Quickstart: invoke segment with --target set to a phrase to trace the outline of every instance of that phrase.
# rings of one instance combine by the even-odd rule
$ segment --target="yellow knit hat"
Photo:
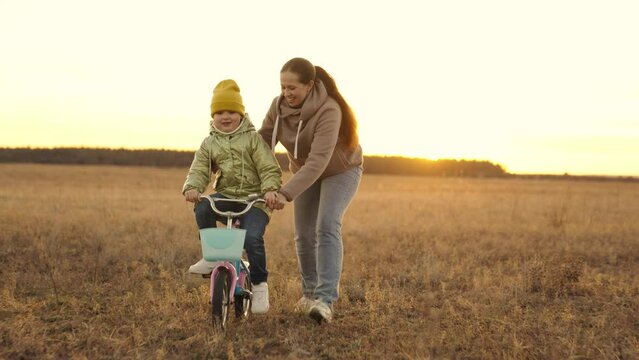
[[[213,92],[213,95],[211,103],[211,117],[215,113],[223,110],[236,112],[244,116],[245,114],[245,110],[240,93],[239,87],[235,81],[230,79],[226,79],[218,83]]]

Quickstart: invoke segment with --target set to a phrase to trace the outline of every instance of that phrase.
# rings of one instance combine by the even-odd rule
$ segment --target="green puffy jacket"
[[[237,130],[232,133],[224,133],[211,126],[210,135],[204,139],[200,147],[196,152],[181,193],[194,189],[203,194],[211,181],[211,173],[215,172],[214,190],[229,198],[246,199],[249,194],[263,194],[269,191],[277,191],[281,186],[281,180],[282,172],[275,157],[263,139],[256,131],[248,116],[245,116]],[[262,202],[254,205],[270,215],[270,212]]]

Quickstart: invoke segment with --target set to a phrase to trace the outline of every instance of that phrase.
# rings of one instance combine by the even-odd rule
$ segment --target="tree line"
[[[157,149],[145,149],[141,150],[97,148],[0,148],[0,162],[5,163],[75,164],[90,165],[115,165],[169,167],[189,167],[194,155],[194,151],[184,151]],[[473,177],[501,177],[509,175],[502,166],[488,161],[464,160],[432,160],[394,156],[390,157],[382,156],[364,156],[364,168],[366,173],[377,174],[415,175],[438,176]],[[277,158],[283,170],[288,170],[288,159],[285,153],[276,153]]]

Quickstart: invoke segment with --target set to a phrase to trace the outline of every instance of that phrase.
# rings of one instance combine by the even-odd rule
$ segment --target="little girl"
[[[211,105],[212,122],[209,136],[204,139],[200,147],[196,152],[181,193],[187,201],[195,203],[194,211],[197,225],[200,229],[216,227],[216,220],[225,221],[214,214],[207,199],[199,199],[211,181],[211,171],[215,173],[215,193],[210,196],[222,198],[246,199],[249,194],[263,194],[268,204],[272,204],[277,192],[281,185],[281,169],[269,147],[258,133],[245,112],[239,87],[233,80],[223,80],[214,89]],[[270,210],[262,202],[257,204],[240,218],[240,227],[246,230],[245,248],[250,265],[250,275],[253,287],[252,313],[265,313],[269,309],[265,246],[263,236],[270,217]],[[202,259],[188,269],[192,274],[211,274],[213,263]],[[224,205],[216,206],[225,212]]]

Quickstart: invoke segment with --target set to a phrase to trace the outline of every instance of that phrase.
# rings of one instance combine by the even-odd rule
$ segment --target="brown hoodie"
[[[350,150],[338,137],[341,121],[341,110],[338,103],[328,95],[324,85],[318,79],[315,86],[307,96],[301,108],[291,108],[283,98],[279,96],[274,99],[259,132],[265,140],[273,149],[279,140],[288,151],[289,169],[294,175],[279,191],[290,201],[310,187],[316,180],[337,174],[363,163],[362,148],[358,145],[354,150]]]

